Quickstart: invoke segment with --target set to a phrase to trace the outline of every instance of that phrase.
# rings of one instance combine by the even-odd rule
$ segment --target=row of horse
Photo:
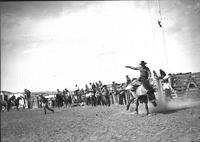
[[[19,110],[19,103],[20,105],[19,101],[22,99],[24,99],[22,96],[15,98],[15,96],[12,96],[12,97],[6,100],[1,100],[0,103],[0,110],[6,110],[8,111],[12,108],[10,107],[14,107],[12,106],[16,107],[17,110]]]

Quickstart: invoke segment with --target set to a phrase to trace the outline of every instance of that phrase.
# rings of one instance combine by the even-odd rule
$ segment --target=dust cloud
[[[158,112],[163,113],[169,111],[173,111],[185,109],[192,107],[194,107],[200,105],[200,100],[199,98],[185,97],[175,98],[168,100],[170,99],[168,99],[161,93],[162,94],[158,94],[157,101],[157,105],[155,108],[150,102],[149,104],[149,108],[151,113],[160,113]]]

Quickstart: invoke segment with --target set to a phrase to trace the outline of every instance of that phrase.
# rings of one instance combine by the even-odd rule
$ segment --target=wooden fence
[[[189,72],[190,73],[183,73],[173,74],[173,88],[177,91],[177,95],[181,97],[182,96],[195,96],[200,97],[200,72],[193,73]]]

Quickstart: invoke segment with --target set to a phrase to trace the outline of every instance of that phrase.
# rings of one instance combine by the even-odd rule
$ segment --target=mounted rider
[[[151,85],[149,81],[149,80],[151,77],[151,73],[150,69],[145,65],[148,64],[144,61],[142,61],[141,60],[140,65],[139,67],[126,66],[126,68],[129,68],[135,70],[139,70],[140,72],[140,77],[138,78],[138,82],[139,81],[143,84],[144,88],[148,91],[147,94],[151,94],[155,92],[155,91]]]
[[[140,85],[140,90],[142,87],[145,93],[144,95],[142,91],[140,92],[142,92],[139,96],[138,94],[134,97],[136,98],[132,98],[127,105],[127,110],[129,109],[131,102],[133,102],[135,99],[136,106],[135,110],[136,114],[138,114],[138,110],[139,102],[141,103],[145,103],[145,107],[147,111],[147,115],[149,115],[150,111],[149,113],[148,104],[148,100],[150,100],[154,106],[158,106],[157,105],[155,101],[155,93],[154,95],[155,90],[153,88],[150,83],[151,75],[150,69],[146,66],[147,63],[143,61],[142,60],[139,67],[135,67],[127,66],[125,67],[128,68],[135,70],[139,70],[140,72],[140,76],[137,82],[137,79],[133,79],[135,80],[130,84],[134,85],[136,84],[138,88]],[[137,92],[137,89],[134,87],[132,87],[136,90],[133,90]],[[138,82],[138,81],[142,83],[141,84],[139,83]],[[142,85],[144,86],[141,86]]]

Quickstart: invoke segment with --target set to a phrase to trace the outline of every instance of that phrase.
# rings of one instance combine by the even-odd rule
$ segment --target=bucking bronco
[[[129,109],[130,103],[134,100],[136,99],[136,108],[135,110],[137,114],[138,112],[138,110],[139,102],[144,103],[145,103],[145,107],[147,111],[147,116],[149,113],[148,104],[148,100],[155,106],[157,106],[156,101],[155,95],[155,91],[153,87],[150,83],[151,75],[150,69],[145,65],[148,64],[144,61],[141,61],[139,65],[141,65],[138,67],[126,66],[126,68],[130,68],[131,69],[140,71],[140,76],[139,78],[134,81],[136,82],[130,83],[130,84],[128,88],[125,89],[131,89],[133,93],[134,91],[135,93],[133,94],[135,94],[132,100],[128,103],[127,108],[128,109]]]
[[[148,106],[148,102],[151,102],[155,108],[157,106],[155,94],[154,95],[155,91],[147,91],[142,84],[143,83],[140,83],[136,78],[134,81],[125,88],[125,90],[130,91],[132,93],[133,97],[129,102],[127,105],[127,110],[129,110],[130,104],[134,102],[135,102],[136,105],[135,110],[136,114],[138,114],[138,111],[139,103],[145,104],[145,108],[148,116],[150,114]]]

